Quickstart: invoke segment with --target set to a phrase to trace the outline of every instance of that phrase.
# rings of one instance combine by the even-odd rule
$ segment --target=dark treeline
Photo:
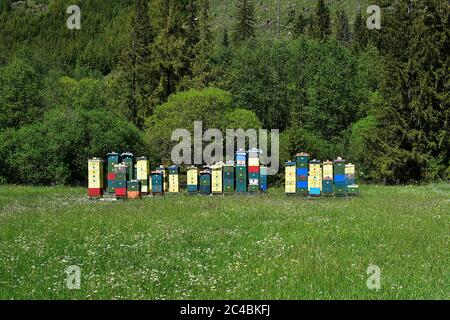
[[[364,180],[392,184],[436,181],[450,177],[449,72],[449,3],[438,0],[395,0],[375,1],[382,9],[382,30],[369,30],[366,25],[367,16],[364,8],[354,16],[346,10],[331,11],[328,1],[317,0],[313,7],[298,8],[288,13],[291,27],[265,34],[256,17],[256,0],[235,0],[233,20],[229,25],[212,28],[218,18],[214,13],[218,0],[117,0],[113,1],[81,0],[77,2],[82,11],[81,30],[68,30],[66,26],[68,1],[60,0],[13,2],[9,0],[0,0],[0,183],[55,184],[79,184],[85,182],[86,158],[102,155],[110,151],[129,150],[150,156],[152,162],[170,162],[171,133],[174,128],[192,128],[194,120],[204,120],[204,128],[275,128],[281,130],[280,161],[288,160],[297,152],[307,150],[316,158],[329,159],[342,155],[358,165]]]

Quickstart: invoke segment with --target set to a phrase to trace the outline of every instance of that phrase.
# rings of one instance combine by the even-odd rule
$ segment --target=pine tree
[[[253,0],[238,0],[236,15],[236,24],[234,30],[233,39],[236,44],[249,39],[255,37],[255,22],[256,24],[255,15],[255,11],[254,4]]]
[[[229,39],[228,30],[226,26],[223,31],[221,42],[222,46],[226,48],[230,47],[229,46]]]
[[[343,10],[339,10],[337,14],[336,27],[336,37],[338,41],[339,41],[346,46],[350,44],[351,40],[351,33],[350,29],[347,15],[345,11]]]
[[[159,0],[156,4],[156,9],[160,18],[159,24],[161,28],[155,40],[152,62],[159,76],[158,85],[153,97],[159,102],[163,102],[182,85],[182,81],[188,76],[191,76],[191,64],[194,56],[192,46],[195,45],[192,41],[195,37],[190,33],[198,28],[186,27],[190,22],[191,15],[188,9],[189,4],[185,1],[173,0]]]
[[[192,65],[192,87],[199,88],[207,87],[209,82],[211,79],[211,69],[209,65],[209,61],[211,54],[212,40],[212,36],[210,28],[210,18],[209,14],[210,8],[210,0],[200,0],[199,3],[198,32],[198,40],[193,49],[195,56]]]
[[[138,127],[142,128],[145,118],[152,113],[152,105],[151,100],[152,90],[156,87],[155,76],[151,64],[151,46],[154,40],[154,36],[148,13],[147,0],[135,0],[134,6],[131,18],[131,23],[128,42],[123,55],[120,61],[119,72],[119,78],[116,84],[117,93],[119,93],[118,102],[120,108],[130,121],[134,123]]]
[[[305,16],[303,12],[299,12],[299,13],[297,17],[293,32],[293,33],[295,37],[299,37],[300,35],[304,34],[308,26],[308,20]]]
[[[357,14],[354,25],[353,30],[353,48],[357,50],[362,50],[366,48],[368,44],[368,31],[365,20],[364,19],[360,10]]]
[[[5,12],[9,12],[10,11],[9,0],[0,0],[0,14]]]
[[[330,12],[328,7],[323,0],[318,0],[315,12],[314,19],[314,33],[315,37],[325,42],[331,34],[331,21]]]
[[[388,183],[402,183],[417,182],[444,177],[449,166],[450,130],[449,121],[450,117],[449,80],[448,69],[450,64],[448,55],[449,37],[449,7],[446,3],[442,9],[440,0],[410,1],[410,7],[405,6],[403,1],[395,1],[393,13],[384,18],[384,39],[390,41],[383,43],[382,51],[385,59],[386,75],[381,88],[387,102],[385,107],[377,112],[377,117],[381,127],[379,135],[385,160],[389,159],[383,168]]]

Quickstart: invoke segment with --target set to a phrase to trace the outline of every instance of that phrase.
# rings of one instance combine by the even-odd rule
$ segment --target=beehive
[[[115,152],[112,152],[107,154],[107,192],[111,194],[114,194],[115,190],[115,178],[114,165],[119,164],[120,162],[120,158],[119,154]]]
[[[247,166],[246,159],[247,161],[247,157],[246,152],[241,149],[238,149],[240,150],[236,152],[235,156],[236,166],[240,166],[242,167]]]
[[[133,153],[127,152],[126,153],[122,153],[121,158],[122,158],[122,162],[127,164],[127,181],[135,180],[134,179],[134,157]]]
[[[309,166],[308,188],[309,195],[313,197],[316,197],[321,195],[322,187],[322,172],[321,161],[317,160],[313,159],[315,160],[310,161]]]
[[[344,160],[340,157],[335,160],[334,161],[333,169],[334,177],[334,191],[336,196],[341,197],[346,195],[346,189],[345,168],[345,160]]]
[[[236,192],[239,193],[243,193],[247,192],[247,167],[245,166],[236,166],[235,170],[236,180]]]
[[[161,170],[155,170],[151,172],[151,178],[152,190],[152,194],[156,195],[160,195],[164,193],[163,182],[164,184],[163,171]]]
[[[329,179],[333,180],[333,162],[329,160],[323,162],[323,179]]]
[[[286,162],[285,165],[285,193],[288,195],[295,195],[297,190],[296,185],[296,163],[294,162]]]
[[[233,194],[235,189],[235,174],[234,161],[229,161],[224,165],[223,170],[223,190],[225,194]]]
[[[307,196],[308,194],[308,172],[309,158],[309,154],[305,153],[300,153],[296,155],[296,163],[295,161],[296,169],[296,193],[302,196]]]
[[[88,196],[91,198],[98,198],[103,196],[103,187],[104,175],[103,160],[96,158],[88,160]]]
[[[115,181],[114,185],[115,189],[115,194],[116,198],[126,198],[127,196],[127,176],[128,164],[126,163],[121,163],[114,165]]]
[[[140,199],[141,197],[141,190],[140,181],[136,180],[132,180],[127,182],[127,195],[128,199]]]
[[[217,195],[222,194],[223,192],[223,179],[222,175],[223,173],[222,168],[222,164],[218,164],[211,166],[211,188],[212,194]]]
[[[211,193],[211,171],[206,169],[207,170],[202,170],[200,173],[200,194],[203,195],[210,195]]]
[[[264,166],[261,166],[260,169],[260,190],[263,192],[267,191],[268,187],[268,168]]]
[[[191,167],[189,167],[187,171],[187,187],[188,193],[193,194],[194,194],[198,193],[198,189],[199,179],[198,180],[199,171],[197,167],[193,166]]]
[[[346,188],[351,185],[356,185],[355,172],[355,165],[354,165],[350,163],[345,165],[345,176]]]
[[[347,195],[350,196],[358,196],[360,194],[359,191],[359,186],[355,184],[347,186]]]
[[[136,176],[137,180],[140,181],[141,191],[142,194],[145,195],[149,193],[149,185],[150,165],[149,160],[145,157],[141,157],[137,159],[136,169],[137,167]]]
[[[260,150],[258,149],[253,148],[248,151],[248,191],[251,192],[258,192],[260,187],[259,185],[260,183],[260,165],[259,156]]]
[[[175,165],[170,167],[169,168],[169,178],[168,192],[171,193],[178,193],[180,192],[179,181],[179,170],[180,172],[179,166]]]

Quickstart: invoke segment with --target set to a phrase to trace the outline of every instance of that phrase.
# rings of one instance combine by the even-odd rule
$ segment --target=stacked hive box
[[[187,169],[187,189],[189,194],[194,194],[198,193],[198,179],[199,171],[197,167],[193,166]]]
[[[125,163],[122,163],[114,165],[115,180],[114,184],[115,188],[115,194],[116,198],[126,198],[127,196],[127,175],[128,165]]]
[[[312,160],[309,164],[308,190],[311,197],[317,197],[321,196],[322,186],[322,172],[321,161],[317,160]]]
[[[103,160],[96,158],[88,160],[88,196],[91,198],[97,198],[102,197],[103,193],[104,170],[103,165]]]
[[[263,166],[261,166],[260,169],[260,190],[264,192],[267,191],[268,185],[268,168]]]
[[[355,165],[351,164],[347,164],[345,167],[345,171],[346,187],[347,195],[351,196],[355,196],[359,194],[359,187],[356,183],[355,174]]]
[[[203,195],[210,195],[211,193],[211,171],[207,169],[200,171],[200,194]]]
[[[355,185],[355,166],[352,164],[350,163],[345,165],[345,176],[346,186],[353,185]]]
[[[346,195],[346,191],[345,172],[345,161],[341,158],[337,158],[334,162],[334,169],[333,167],[334,175],[334,179],[335,195],[341,197]]]
[[[212,194],[217,195],[219,195],[223,193],[223,175],[222,164],[216,164],[212,166],[211,167],[211,188]]]
[[[115,177],[114,166],[120,162],[120,157],[118,153],[113,152],[107,154],[107,192],[111,194],[115,194]]]
[[[296,193],[302,196],[307,196],[308,194],[308,170],[309,158],[309,154],[305,153],[300,153],[296,155]]]
[[[127,197],[130,199],[139,199],[141,198],[141,194],[140,181],[136,180],[132,180],[127,183]]]
[[[285,165],[285,193],[288,195],[295,195],[296,193],[296,162],[286,162]]]
[[[239,193],[243,193],[247,192],[247,176],[246,157],[246,153],[241,148],[236,154],[236,192]]]
[[[151,176],[152,192],[153,195],[162,195],[164,192],[163,185],[164,181],[163,175],[163,171],[159,170],[156,170],[151,172]]]
[[[145,157],[141,157],[137,159],[137,165],[136,163],[137,168],[136,177],[139,182],[140,180],[141,189],[141,193],[146,196],[149,192],[149,181],[148,181],[150,173],[150,165],[148,159]]]
[[[127,181],[130,181],[134,179],[134,156],[132,153],[128,152],[124,153],[122,153],[121,158],[122,158],[122,162],[127,164]]]
[[[229,161],[224,165],[223,170],[223,185],[224,193],[227,194],[232,194],[234,193],[235,185],[235,174],[234,169],[235,171],[234,165],[234,161]]]
[[[333,195],[334,191],[333,182],[333,162],[328,160],[324,162],[323,163],[323,172],[322,191],[325,196]]]
[[[169,177],[168,171],[165,167],[161,165],[159,168],[159,169],[163,174],[163,190],[164,192],[168,192],[169,179],[168,175]]]
[[[171,193],[178,193],[180,192],[179,183],[179,170],[180,172],[179,166],[175,165],[170,167],[169,168],[169,187],[168,192]]]
[[[259,156],[260,150],[254,148],[248,151],[248,191],[251,192],[258,192],[260,187],[259,185],[260,179],[260,167]]]

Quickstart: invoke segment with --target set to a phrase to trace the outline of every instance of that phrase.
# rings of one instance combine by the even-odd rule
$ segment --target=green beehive
[[[130,191],[136,191],[134,192],[140,191],[140,182],[137,180],[131,180],[133,181],[128,181],[127,186],[127,190]]]
[[[235,190],[235,174],[234,161],[230,161],[225,165],[223,167],[223,190],[225,194],[233,194]]]
[[[350,196],[358,196],[359,194],[359,186],[357,185],[348,185],[347,188],[347,195]]]
[[[134,168],[135,170],[134,163],[134,157],[133,153],[127,152],[126,153],[122,153],[121,157],[123,162],[127,164],[127,180],[132,181],[130,180],[134,180]]]
[[[240,193],[244,193],[247,192],[247,167],[243,166],[237,166],[236,169],[236,192]]]

